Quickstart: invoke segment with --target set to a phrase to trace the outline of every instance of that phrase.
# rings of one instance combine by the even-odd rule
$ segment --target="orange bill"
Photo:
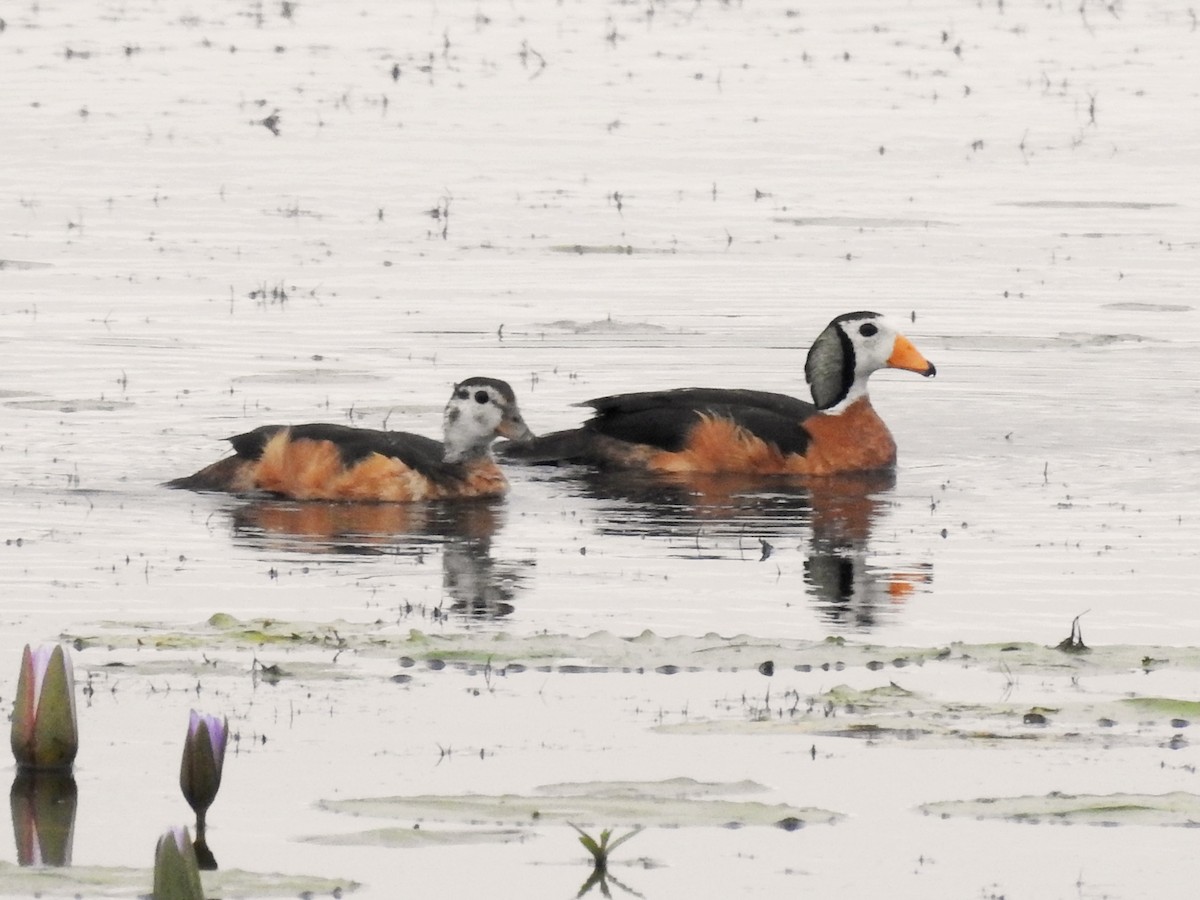
[[[925,359],[910,341],[902,335],[898,335],[895,340],[892,352],[887,361],[889,367],[913,371],[927,377],[936,375],[936,369],[934,365]]]

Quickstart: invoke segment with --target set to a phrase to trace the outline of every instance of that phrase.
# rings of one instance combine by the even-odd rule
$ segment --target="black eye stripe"
[[[482,404],[488,403],[490,400],[490,396],[486,390],[479,390],[474,395],[477,403]]]
[[[469,395],[467,389],[461,387],[456,389],[455,394],[458,399],[467,399]]]

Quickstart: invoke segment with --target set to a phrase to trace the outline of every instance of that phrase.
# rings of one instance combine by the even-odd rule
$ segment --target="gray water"
[[[0,44],[3,242],[0,246],[0,651],[0,697],[11,698],[22,644],[101,632],[109,622],[170,634],[219,613],[314,623],[379,621],[446,634],[562,635],[584,641],[593,633],[861,640],[908,647],[1005,641],[1057,644],[1080,614],[1087,643],[1196,647],[1198,396],[1197,21],[1186,5],[653,3],[517,3],[40,4],[4,10]],[[147,866],[156,834],[185,813],[172,782],[188,704],[224,707],[245,736],[211,820],[222,867],[357,879],[372,898],[411,888],[568,897],[587,871],[565,827],[519,847],[349,848],[306,845],[303,836],[355,827],[313,807],[332,796],[527,791],[553,780],[754,777],[784,801],[847,810],[849,822],[796,834],[697,828],[643,833],[626,851],[656,864],[626,879],[647,896],[689,896],[720,874],[742,893],[771,896],[803,886],[824,894],[1077,896],[1076,879],[1098,869],[1082,896],[1183,896],[1178,834],[1135,841],[1145,865],[1115,866],[1132,844],[1110,830],[947,824],[912,817],[915,802],[1002,792],[1195,789],[1192,749],[1105,759],[1096,783],[1064,752],[994,750],[963,756],[833,745],[817,788],[795,774],[811,740],[661,736],[644,710],[699,705],[764,689],[758,674],[701,675],[686,684],[618,675],[512,682],[507,700],[489,707],[449,673],[399,689],[365,661],[348,684],[252,686],[247,679],[140,670],[84,707],[75,862],[95,866]],[[510,497],[474,510],[313,508],[165,491],[158,484],[220,457],[223,437],[265,422],[334,421],[436,434],[451,383],[473,373],[511,380],[531,427],[544,432],[580,422],[579,400],[624,390],[703,384],[804,393],[803,352],[830,317],[864,307],[892,315],[940,372],[934,381],[888,371],[873,378],[873,398],[901,447],[895,481],[840,488],[729,483],[690,493],[556,469],[512,468]],[[118,789],[110,768],[136,757],[145,790]],[[76,665],[109,683],[104,650],[87,650]],[[868,872],[852,864],[871,846],[881,853]]]

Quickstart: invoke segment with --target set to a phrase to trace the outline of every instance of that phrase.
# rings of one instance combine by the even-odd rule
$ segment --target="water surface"
[[[397,889],[566,897],[587,877],[581,848],[561,823],[524,842],[406,849],[309,843],[305,838],[364,827],[316,806],[323,799],[411,794],[526,793],[551,782],[673,778],[764,783],[769,801],[838,810],[841,824],[802,830],[650,829],[621,850],[645,866],[619,876],[646,897],[692,896],[719,876],[748,896],[803,889],[822,894],[1184,896],[1184,831],[1013,826],[921,817],[919,803],[1060,791],[1195,791],[1195,751],[1162,739],[1113,750],[1025,744],[960,750],[791,735],[662,733],[673,715],[750,723],[766,695],[818,696],[843,681],[934,690],[947,671],[707,672],[679,676],[526,674],[480,692],[481,674],[452,668],[396,684],[399,661],[340,656],[346,679],[254,680],[254,650],[214,651],[210,677],[199,649],[151,661],[153,640],[221,614],[312,623],[385,623],[397,633],[563,635],[582,642],[592,633],[848,640],[909,647],[1016,641],[1056,645],[1079,614],[1088,644],[1195,647],[1199,423],[1196,18],[1183,6],[972,4],[601,3],[273,4],[37,4],[5,11],[0,38],[5,171],[0,310],[0,651],[0,697],[11,697],[22,644],[103,631],[110,620],[147,631],[146,650],[84,650],[78,669],[99,686],[84,706],[76,864],[145,867],[158,832],[186,815],[172,781],[188,706],[226,710],[241,734],[209,836],[224,869],[300,873],[360,881],[359,897],[393,897]],[[893,315],[940,372],[933,381],[885,371],[871,387],[901,449],[895,478],[848,485],[654,484],[563,469],[515,468],[507,500],[468,508],[353,509],[171,493],[158,484],[221,456],[224,436],[267,422],[336,421],[436,434],[451,383],[473,373],[511,380],[532,428],[544,432],[579,422],[581,399],[626,390],[698,384],[804,393],[803,352],[834,314],[866,307]],[[1130,683],[1018,677],[1015,702],[1078,689],[1195,697],[1195,677],[1160,674]],[[998,701],[1009,679],[975,671],[943,687],[953,699]],[[145,775],[138,790],[114,774],[134,760]],[[326,666],[337,652],[305,648]]]

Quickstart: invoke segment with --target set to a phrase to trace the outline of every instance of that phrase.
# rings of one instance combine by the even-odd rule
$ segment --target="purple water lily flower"
[[[12,721],[11,738],[12,751],[19,767],[33,769],[71,769],[78,750],[78,732],[74,690],[73,669],[70,654],[63,645],[42,645],[34,652],[27,644],[24,649]]]

